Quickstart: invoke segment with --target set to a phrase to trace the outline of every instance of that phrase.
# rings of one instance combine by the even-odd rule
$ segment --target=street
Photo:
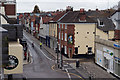
[[[78,72],[73,69],[69,65],[65,64],[65,68],[62,70],[61,70],[57,68],[56,68],[55,64],[56,66],[56,59],[47,52],[44,48],[40,49],[39,45],[39,41],[34,38],[34,37],[27,34],[26,33],[25,31],[24,33],[24,37],[27,41],[28,45],[28,50],[29,48],[31,55],[32,53],[32,59],[33,59],[31,64],[24,65],[24,69],[23,72],[24,70],[23,76],[27,78],[27,79],[31,79],[36,78],[34,79],[41,78],[62,78],[60,79],[65,78],[69,80],[72,80],[72,78],[76,78],[77,79],[82,80],[82,78]],[[31,44],[32,44],[33,41],[34,43],[34,49]]]

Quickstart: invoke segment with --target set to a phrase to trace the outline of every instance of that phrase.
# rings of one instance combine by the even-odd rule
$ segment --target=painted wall
[[[47,35],[48,37],[49,33],[49,24],[40,24],[39,33],[39,34],[45,38],[46,38]]]
[[[96,29],[96,35],[100,37],[102,39],[108,40],[108,34],[104,32],[97,28]]]
[[[57,23],[50,23],[49,26],[49,36],[56,37],[57,39]]]
[[[115,31],[109,31],[109,39],[113,39],[115,35],[114,36]]]
[[[4,69],[4,74],[16,74],[23,73],[23,49],[22,45],[21,45],[17,42],[12,42],[10,43],[9,44],[9,55],[13,55],[17,57],[18,61],[19,59],[18,66],[17,67],[11,70],[8,70]]]
[[[75,24],[75,47],[81,46],[78,48],[78,54],[86,54],[87,50],[88,52],[88,47],[92,47],[92,51],[94,54],[94,38],[95,34],[93,33],[95,33],[95,29],[96,25],[91,23],[90,25],[90,23],[86,23],[86,25],[84,22],[84,24],[80,23],[82,24]],[[78,31],[78,35],[77,33]]]
[[[1,16],[0,15],[1,20],[1,24],[8,24],[6,20]],[[0,7],[0,13],[4,15],[5,15],[5,8],[4,7]]]

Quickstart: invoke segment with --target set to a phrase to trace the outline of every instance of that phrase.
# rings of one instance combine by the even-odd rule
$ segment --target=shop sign
[[[114,47],[120,48],[120,45],[116,44],[114,44]]]
[[[103,48],[103,52],[104,51],[110,55],[111,56],[113,56],[113,51],[109,49],[105,48]]]
[[[120,64],[120,58],[118,57],[116,57],[114,56],[115,63],[116,62]]]

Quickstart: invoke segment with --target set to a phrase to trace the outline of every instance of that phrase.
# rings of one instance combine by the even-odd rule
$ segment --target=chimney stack
[[[69,6],[67,6],[66,9],[67,13],[69,11],[73,11],[73,7]]]
[[[80,11],[80,13],[84,13],[84,8],[81,8]]]

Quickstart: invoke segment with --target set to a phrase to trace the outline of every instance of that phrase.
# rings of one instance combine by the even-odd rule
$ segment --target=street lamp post
[[[57,63],[59,69],[59,54],[58,45],[58,41],[57,44]]]
[[[61,49],[62,51],[61,46],[61,26],[60,29],[60,69],[62,69],[63,65],[63,64],[62,61],[63,63],[62,58],[62,53]],[[59,25],[60,27],[60,24]]]

